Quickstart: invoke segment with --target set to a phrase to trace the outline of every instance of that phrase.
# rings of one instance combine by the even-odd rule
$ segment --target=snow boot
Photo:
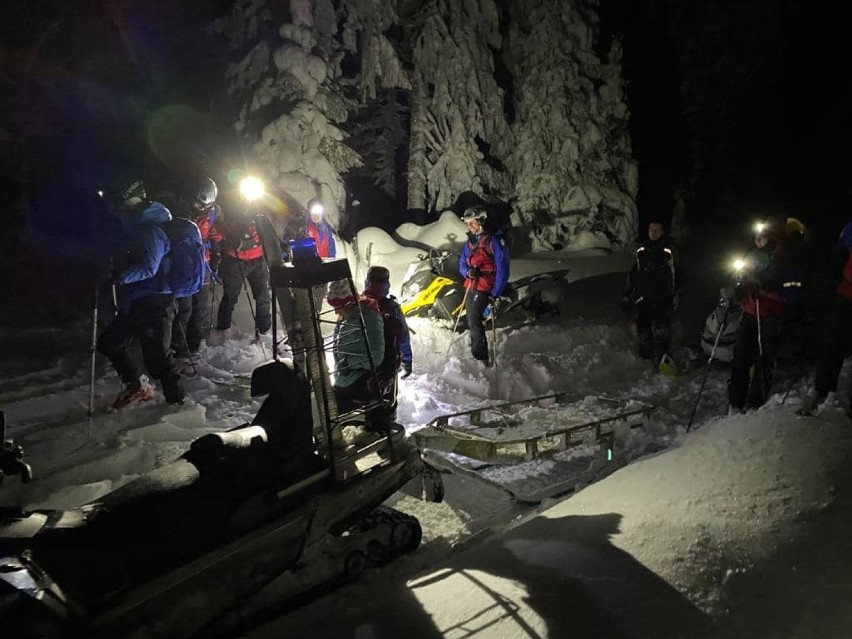
[[[198,353],[194,353],[189,356],[182,358],[176,365],[177,372],[184,377],[194,377],[197,373],[196,362],[200,357]]]
[[[141,375],[138,381],[127,384],[114,401],[111,409],[116,411],[130,405],[152,400],[154,397],[154,389],[150,384],[147,376]]]
[[[817,414],[823,405],[829,403],[829,400],[833,400],[833,393],[824,394],[815,392],[811,392],[805,396],[800,407],[796,412],[797,414],[807,416],[812,416]]]

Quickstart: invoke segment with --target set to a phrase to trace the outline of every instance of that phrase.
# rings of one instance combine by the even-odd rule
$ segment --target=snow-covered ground
[[[530,324],[519,310],[497,332],[497,365],[487,368],[469,356],[467,338],[425,319],[413,319],[414,375],[401,382],[398,419],[411,434],[441,414],[559,391],[574,394],[592,405],[601,398],[648,403],[655,408],[645,428],[619,433],[611,461],[592,443],[527,462],[470,465],[478,475],[448,476],[445,504],[427,504],[402,493],[390,500],[396,508],[415,514],[424,524],[424,542],[417,552],[250,632],[246,636],[379,637],[564,637],[579,634],[606,637],[695,637],[709,629],[720,636],[842,637],[852,629],[852,580],[844,568],[852,557],[852,538],[848,516],[852,430],[841,408],[828,408],[815,420],[793,414],[805,383],[796,382],[784,405],[785,382],[766,407],[755,413],[726,417],[725,370],[711,368],[692,432],[685,431],[703,375],[703,368],[675,378],[661,375],[633,353],[633,335],[617,304],[630,256],[592,248],[579,253],[517,258],[515,275],[571,268],[557,310]],[[12,436],[24,447],[37,479],[26,486],[9,477],[0,488],[0,504],[27,508],[67,508],[90,501],[179,456],[197,436],[251,421],[260,403],[248,397],[245,375],[268,358],[270,343],[263,348],[249,342],[251,319],[243,297],[237,311],[237,338],[204,349],[197,377],[186,381],[191,401],[179,409],[157,403],[110,415],[101,409],[90,424],[86,417],[89,390],[85,324],[68,331],[21,331],[3,336],[23,358],[4,362],[0,399]],[[403,248],[380,230],[363,230],[349,257],[359,280],[369,262],[390,266],[397,288],[406,265],[421,249]],[[442,247],[434,238],[463,238],[453,220],[444,219],[428,228],[400,229],[400,240]],[[553,427],[577,414],[575,406],[525,412],[525,427]],[[95,388],[99,408],[107,405],[120,386],[109,366],[100,365]],[[716,301],[697,285],[683,293],[703,315]],[[510,494],[553,494],[539,505],[517,504]],[[690,321],[684,315],[682,342],[695,342]]]

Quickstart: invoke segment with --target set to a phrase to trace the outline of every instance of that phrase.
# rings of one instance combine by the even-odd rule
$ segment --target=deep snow
[[[498,330],[498,366],[486,368],[468,356],[466,340],[427,320],[413,319],[414,375],[401,383],[399,420],[411,433],[438,415],[499,401],[565,390],[583,396],[645,401],[656,406],[649,427],[619,436],[613,461],[607,462],[593,445],[530,462],[479,468],[488,484],[466,477],[447,476],[447,503],[430,505],[401,494],[391,500],[396,507],[420,516],[426,533],[419,551],[246,635],[254,637],[301,635],[336,637],[564,637],[573,635],[655,637],[693,636],[842,637],[852,625],[852,582],[844,569],[852,555],[848,521],[850,424],[839,408],[830,408],[813,420],[793,414],[805,382],[797,382],[783,406],[784,377],[767,407],[751,414],[725,417],[724,370],[711,369],[693,433],[684,433],[703,372],[675,378],[660,375],[632,353],[633,336],[617,302],[630,255],[591,249],[578,253],[516,258],[512,276],[570,267],[569,283],[559,290],[559,310],[532,324]],[[0,504],[36,508],[72,507],[91,500],[180,455],[197,436],[250,421],[260,403],[249,398],[244,377],[271,352],[249,343],[250,315],[241,298],[236,338],[204,350],[198,378],[187,381],[191,401],[179,410],[157,403],[87,420],[88,380],[85,322],[67,331],[5,331],[4,341],[14,342],[21,357],[5,361],[0,397],[13,437],[23,445],[38,480],[24,486],[11,477],[0,488]],[[366,258],[391,267],[396,288],[407,263],[423,248],[404,248],[382,231],[365,229],[348,253],[358,280],[367,268]],[[681,342],[695,342],[697,319],[713,308],[715,280],[695,277],[684,295]],[[437,245],[461,237],[457,221],[445,218],[428,228],[401,228],[399,242]],[[513,490],[578,489],[574,497],[549,499],[536,507],[517,505],[497,483]],[[103,407],[119,389],[109,365],[100,367],[95,393]],[[526,427],[560,420],[560,409],[529,416]]]

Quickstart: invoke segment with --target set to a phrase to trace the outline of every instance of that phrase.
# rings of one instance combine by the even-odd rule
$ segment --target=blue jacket
[[[121,292],[124,303],[120,305],[123,313],[128,312],[132,301],[154,294],[172,294],[165,273],[161,272],[166,266],[163,260],[170,250],[170,243],[166,232],[160,225],[171,220],[171,212],[159,202],[154,202],[139,210],[120,213],[126,251],[117,261],[116,283],[122,286]]]
[[[315,241],[318,253],[321,258],[336,258],[336,246],[331,225],[323,218],[321,222],[317,225],[311,218],[309,213],[306,218],[306,237],[312,237]]]

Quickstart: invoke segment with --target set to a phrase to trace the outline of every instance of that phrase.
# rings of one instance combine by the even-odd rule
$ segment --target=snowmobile
[[[409,481],[418,480],[431,499],[439,502],[443,493],[439,476],[423,463],[418,449],[405,440],[403,428],[389,420],[382,398],[365,398],[364,404],[345,414],[338,411],[326,362],[322,324],[328,320],[319,313],[310,290],[328,281],[343,279],[355,290],[346,260],[323,261],[295,255],[293,264],[284,264],[274,230],[269,222],[258,224],[269,264],[273,294],[273,339],[277,341],[277,314],[281,312],[294,358],[292,364],[275,358],[252,372],[251,395],[267,396],[252,423],[196,439],[181,457],[86,505],[70,510],[21,512],[10,509],[0,512],[0,623],[9,637],[114,637],[134,634],[156,637],[213,636],[239,626],[265,609],[334,579],[354,579],[369,565],[380,565],[419,546],[422,533],[417,519],[381,504]],[[371,423],[368,440],[358,444],[339,441],[342,427]]]
[[[404,316],[423,317],[452,322],[463,312],[464,283],[458,268],[459,254],[453,252],[430,249],[428,254],[420,254],[417,261],[410,264],[401,286],[400,303]],[[555,271],[537,274],[509,281],[505,295],[509,300],[499,308],[501,316],[518,307],[534,312],[538,316],[548,311],[552,305],[541,297],[542,286],[563,280],[569,269],[563,269]],[[486,310],[486,319],[490,312]]]

